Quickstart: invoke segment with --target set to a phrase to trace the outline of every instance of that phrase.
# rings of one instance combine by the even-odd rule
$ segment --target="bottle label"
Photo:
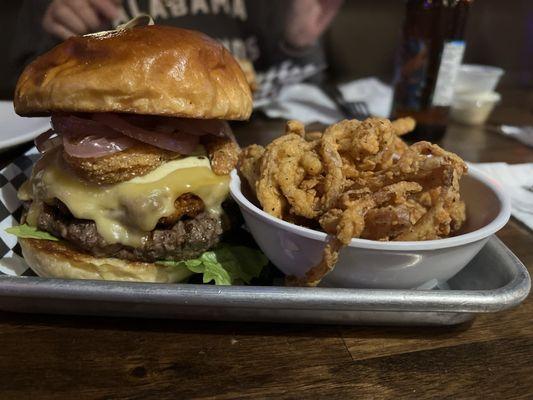
[[[452,100],[455,80],[462,60],[465,48],[465,41],[450,41],[445,44],[442,53],[441,61],[437,77],[437,80],[432,100],[432,106],[449,106]]]

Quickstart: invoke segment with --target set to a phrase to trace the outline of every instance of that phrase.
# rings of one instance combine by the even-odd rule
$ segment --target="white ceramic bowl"
[[[414,242],[384,242],[361,239],[352,239],[351,244],[341,251],[338,262],[334,270],[323,280],[322,285],[336,287],[379,288],[390,288],[405,289],[428,286],[430,283],[445,282],[457,273],[477,254],[492,235],[506,224],[510,216],[510,200],[498,183],[477,170],[470,168],[469,174],[461,179],[461,194],[467,206],[467,221],[463,228],[464,234],[444,239]],[[317,264],[321,258],[326,239],[325,233],[292,224],[269,215],[250,202],[241,191],[241,181],[235,169],[231,175],[230,191],[232,196],[239,205],[247,225],[259,246],[269,259],[284,273],[303,276],[308,269]]]

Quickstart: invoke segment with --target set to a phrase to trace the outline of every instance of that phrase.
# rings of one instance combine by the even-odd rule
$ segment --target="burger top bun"
[[[151,25],[71,38],[39,57],[25,68],[16,86],[14,102],[16,112],[23,116],[45,115],[55,112],[118,112],[192,118],[211,119],[243,120],[249,118],[252,110],[252,99],[250,89],[244,74],[233,56],[218,42],[199,32],[165,26]]]
[[[73,279],[82,279],[124,281],[154,282],[161,283],[171,283],[183,281],[193,273],[185,268],[179,268],[150,263],[130,261],[114,258],[98,258],[78,251],[64,241],[56,241],[33,239],[19,239],[24,258],[28,265],[41,277]]]

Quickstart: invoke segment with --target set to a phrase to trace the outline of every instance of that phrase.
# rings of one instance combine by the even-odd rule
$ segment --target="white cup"
[[[464,64],[460,66],[454,85],[455,93],[482,93],[494,91],[500,79],[504,72],[501,68],[489,66],[469,64]]]
[[[450,115],[453,120],[457,122],[469,125],[479,125],[484,124],[496,104],[500,101],[501,97],[499,93],[495,92],[475,93],[466,92],[466,93],[456,93],[454,95],[451,107]]]

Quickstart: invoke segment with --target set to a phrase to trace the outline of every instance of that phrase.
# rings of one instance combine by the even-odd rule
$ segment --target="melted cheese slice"
[[[30,188],[23,187],[19,196],[33,199],[32,207],[38,207],[41,202],[49,202],[56,198],[62,201],[76,218],[94,221],[100,235],[109,243],[117,243],[140,248],[150,231],[154,229],[160,218],[172,215],[175,210],[174,202],[181,194],[192,193],[201,198],[205,205],[206,211],[220,213],[222,202],[228,197],[229,187],[229,176],[220,176],[213,173],[208,158],[201,156],[191,156],[167,162],[146,175],[113,185],[98,185],[80,180],[63,162],[59,151],[45,156],[49,157],[32,176]],[[33,215],[30,208],[29,216]]]

